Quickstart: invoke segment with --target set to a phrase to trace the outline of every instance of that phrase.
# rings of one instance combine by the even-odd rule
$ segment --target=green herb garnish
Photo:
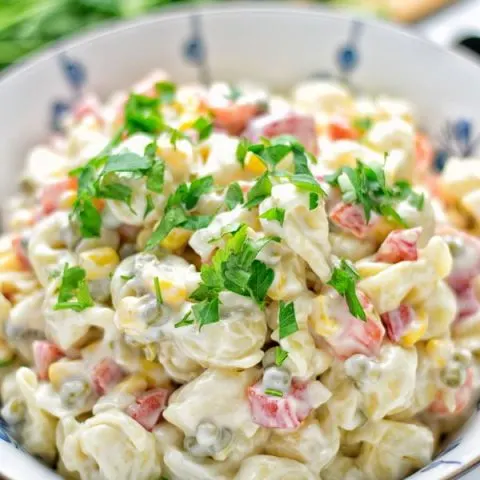
[[[89,292],[86,277],[86,271],[80,267],[69,267],[65,265],[62,276],[61,282],[59,288],[59,292],[57,302],[53,307],[54,310],[60,310],[71,309],[77,312],[79,312],[94,305],[94,302]]]
[[[176,93],[176,86],[174,83],[166,81],[156,83],[155,88],[159,101],[164,104],[170,104],[174,101]]]
[[[230,184],[227,190],[225,198],[225,203],[228,209],[232,210],[238,205],[243,204],[244,200],[243,193],[240,186],[237,182],[233,182],[235,183]]]
[[[194,319],[190,317],[192,317],[192,311],[190,311],[186,313],[182,319],[174,325],[176,329],[177,328],[178,328],[191,325],[194,323]]]
[[[129,274],[127,275],[121,275],[120,278],[125,281],[128,281],[136,277],[135,276],[134,274]]]
[[[279,346],[275,346],[275,363],[277,366],[281,366],[287,358],[288,356],[288,352],[284,350]]]
[[[154,284],[155,294],[157,302],[157,305],[161,305],[163,304],[163,300],[159,279],[156,275],[153,280]]]
[[[199,136],[199,141],[203,141],[207,139],[211,134],[213,130],[213,122],[210,120],[204,117],[199,117],[193,124],[192,126],[197,132]]]
[[[386,184],[385,176],[383,168],[368,166],[357,159],[357,165],[355,168],[349,167],[343,167],[337,170],[334,174],[326,176],[325,180],[331,185],[339,188],[343,195],[344,202],[348,203],[362,205],[367,222],[370,220],[372,211],[379,214],[394,222],[406,227],[406,223],[398,214],[394,208],[395,203],[408,198],[412,198],[415,205],[420,209],[423,207],[423,202],[419,198],[420,196],[413,191],[409,183],[405,181],[398,181],[391,187]]]
[[[198,324],[200,329],[205,325],[209,324],[216,323],[220,320],[219,310],[219,306],[220,302],[218,297],[214,297],[213,299],[209,300],[205,300],[199,303],[192,306],[192,312],[194,317]]]
[[[276,221],[281,225],[283,226],[285,215],[285,209],[276,207],[274,207],[264,212],[259,218],[268,219],[266,220]]]
[[[351,263],[343,259],[342,259],[339,265],[334,268],[331,279],[327,284],[333,287],[339,294],[345,298],[351,314],[361,320],[366,321],[366,314],[357,295],[356,288],[356,283],[361,277]]]
[[[281,301],[279,305],[279,338],[282,339],[294,333],[299,330],[299,328],[296,319],[294,304],[293,302],[287,303]]]
[[[268,395],[278,397],[283,397],[283,392],[279,390],[275,389],[268,388],[263,392]]]

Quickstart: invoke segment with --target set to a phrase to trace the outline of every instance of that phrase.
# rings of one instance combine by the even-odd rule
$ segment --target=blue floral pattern
[[[193,13],[190,18],[192,32],[190,38],[188,38],[184,45],[183,52],[185,57],[189,62],[194,64],[198,69],[200,83],[207,84],[211,83],[211,78],[207,60],[207,53],[206,44],[202,32],[201,15],[198,13]]]
[[[438,139],[439,148],[436,153],[434,165],[437,170],[442,171],[449,156],[461,157],[462,158],[471,156],[475,151],[479,144],[480,140],[480,135],[473,136],[473,125],[470,119],[460,118],[454,121],[447,121],[441,130]]]
[[[9,443],[13,445],[18,449],[23,450],[21,446],[13,437],[9,432],[8,430],[8,426],[1,416],[0,418],[0,440]]]
[[[87,81],[87,75],[85,66],[77,60],[74,59],[63,53],[58,56],[59,65],[64,76],[72,91],[72,98],[68,100],[62,99],[57,99],[52,103],[51,112],[51,126],[52,130],[57,132],[62,130],[62,125],[65,114],[69,112],[75,101],[81,96]]]

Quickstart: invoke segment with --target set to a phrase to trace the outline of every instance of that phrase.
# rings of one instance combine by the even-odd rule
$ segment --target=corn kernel
[[[165,238],[161,243],[162,247],[172,251],[178,250],[185,247],[192,234],[193,233],[189,231],[181,228],[174,228]]]
[[[254,174],[259,175],[266,171],[266,166],[258,156],[252,152],[248,152],[245,158],[245,170],[246,170]]]
[[[80,264],[86,271],[87,280],[95,280],[107,277],[116,267],[120,261],[118,254],[112,247],[100,247],[80,253],[79,258]]]
[[[414,345],[422,338],[426,331],[428,326],[428,316],[423,309],[416,310],[416,319],[408,330],[406,334],[403,335],[400,341],[401,345],[406,348],[411,347]]]
[[[320,335],[327,337],[333,335],[337,332],[340,327],[337,321],[330,317],[327,312],[326,297],[318,296],[314,301],[313,308],[313,312],[310,318],[311,323],[315,332]]]
[[[116,392],[134,394],[141,391],[145,391],[148,386],[147,382],[145,378],[142,374],[137,373],[129,376],[125,379],[116,385],[113,390]]]
[[[67,210],[71,209],[77,197],[76,191],[71,190],[67,190],[69,191],[64,192],[61,197],[59,203],[59,209],[62,209]]]
[[[77,377],[85,370],[85,368],[82,362],[78,360],[73,361],[59,361],[54,363],[49,366],[48,373],[48,377],[52,385],[55,389],[59,390],[62,384],[69,379]]]
[[[442,339],[432,339],[427,342],[426,347],[426,351],[428,355],[435,363],[437,367],[442,368],[446,366],[447,362],[448,354],[450,347],[447,341]]]
[[[160,385],[165,383],[167,377],[166,376],[164,369],[160,363],[146,359],[141,360],[142,373],[146,379],[148,383],[149,388]]]
[[[20,271],[23,269],[21,263],[18,258],[12,251],[8,253],[0,256],[0,272],[5,272]]]
[[[176,285],[170,281],[159,278],[159,284],[162,295],[163,300],[166,304],[170,305],[175,306],[181,305],[186,299],[187,295],[187,291],[185,287]]]

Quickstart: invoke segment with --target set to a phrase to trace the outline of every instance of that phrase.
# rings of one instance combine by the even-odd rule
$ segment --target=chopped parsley
[[[277,221],[279,224],[283,226],[285,215],[285,209],[276,207],[270,209],[263,213],[260,217],[261,218],[273,221]]]
[[[155,88],[160,102],[166,104],[170,104],[174,101],[176,93],[176,86],[174,83],[166,81],[156,83]]]
[[[188,311],[181,320],[174,325],[176,327],[174,328],[178,328],[191,325],[194,324],[194,319],[190,317],[192,317],[192,311]]]
[[[238,204],[243,204],[244,200],[243,193],[240,186],[237,182],[233,182],[235,183],[230,184],[227,190],[225,198],[225,204],[229,210],[233,210]]]
[[[220,302],[218,296],[208,300],[206,299],[201,302],[196,304],[192,306],[192,312],[194,317],[198,324],[200,329],[205,325],[219,322],[220,318],[219,310],[219,306]]]
[[[281,301],[279,305],[279,338],[282,339],[294,333],[299,330],[299,328],[296,319],[294,303],[293,302],[287,303]]]
[[[249,191],[247,195],[247,201],[244,207],[250,209],[260,204],[264,200],[271,195],[272,184],[267,171],[258,178],[256,182]]]
[[[94,305],[94,302],[89,292],[86,277],[86,271],[80,267],[71,267],[65,265],[62,275],[57,302],[53,307],[54,310],[61,310],[70,309],[79,312]]]
[[[163,300],[159,279],[156,275],[153,280],[154,284],[155,294],[157,302],[157,305],[161,305],[163,304]]]
[[[334,268],[330,281],[327,284],[333,287],[339,294],[345,298],[351,314],[361,320],[366,321],[366,314],[357,295],[356,288],[356,284],[360,277],[360,276],[352,264],[344,259],[342,259],[339,265]]]
[[[268,395],[278,397],[283,397],[283,392],[279,390],[275,389],[268,388],[263,392]]]
[[[274,274],[273,270],[255,258],[261,250],[267,243],[277,239],[270,237],[265,237],[259,240],[253,240],[247,237],[247,225],[241,225],[226,242],[224,247],[216,251],[211,263],[202,265],[201,272],[201,278],[202,282],[199,286],[191,295],[191,299],[201,302],[210,302],[218,297],[219,293],[224,290],[231,291],[240,295],[252,298],[259,306],[263,308],[267,292],[274,279]]]
[[[247,200],[245,207],[250,209],[256,206],[271,194],[272,184],[270,177],[277,177],[284,178],[292,183],[299,189],[310,193],[310,205],[312,210],[318,203],[318,197],[326,194],[310,170],[308,163],[312,157],[294,137],[284,135],[270,139],[262,139],[264,143],[250,144],[243,138],[238,145],[236,153],[238,161],[244,166],[246,154],[250,152],[258,156],[267,168],[267,171],[259,177],[247,196]],[[278,165],[288,155],[293,155],[294,173],[276,169]]]
[[[101,215],[95,204],[95,199],[111,199],[124,202],[130,207],[132,196],[132,189],[127,185],[112,181],[112,176],[119,174],[130,178],[147,177],[147,189],[156,193],[161,193],[163,189],[165,165],[162,159],[156,157],[156,144],[152,143],[146,146],[144,156],[129,152],[115,154],[93,159],[84,166],[69,173],[78,177],[78,190],[71,214],[72,219],[79,225],[80,233],[84,238],[100,237],[102,221]],[[147,207],[144,213],[145,217],[153,208],[153,202],[151,196],[147,201]]]
[[[213,125],[212,121],[204,117],[200,117],[193,123],[192,127],[197,131],[199,141],[203,141],[207,139],[211,134],[213,130]]]
[[[194,208],[203,194],[210,192],[213,188],[213,177],[207,176],[195,180],[189,185],[183,183],[177,187],[176,191],[168,197],[163,217],[147,242],[146,249],[149,250],[154,248],[163,241],[174,228],[181,227],[188,230],[196,230],[207,227],[214,218],[210,215],[192,215],[187,211]]]
[[[120,278],[125,281],[128,281],[136,277],[135,276],[134,274],[129,274],[127,275],[121,275]]]
[[[288,356],[288,352],[284,350],[279,346],[275,346],[275,363],[277,366],[281,366],[287,358]]]
[[[148,215],[150,212],[154,210],[154,206],[153,201],[151,194],[147,194],[146,197],[146,205],[143,218],[145,219]]]
[[[395,204],[400,201],[406,199],[421,211],[423,204],[422,196],[414,192],[408,182],[404,181],[398,181],[392,186],[387,186],[383,168],[368,166],[357,159],[357,164],[355,168],[349,167],[343,167],[325,178],[327,182],[331,185],[339,188],[343,195],[343,201],[347,203],[354,203],[362,206],[364,211],[367,222],[370,220],[372,211],[379,214],[394,222],[403,226],[407,226],[403,219],[401,218],[394,208]]]
[[[371,129],[373,125],[373,121],[371,118],[367,117],[360,117],[355,119],[354,119],[352,123],[354,128],[359,131],[360,131],[361,134],[367,133],[366,132]]]

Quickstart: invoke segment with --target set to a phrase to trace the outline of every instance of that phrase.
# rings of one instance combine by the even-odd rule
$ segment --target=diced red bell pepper
[[[91,378],[94,391],[99,395],[104,395],[125,377],[125,372],[112,358],[108,357],[103,359],[93,367],[91,374]]]
[[[156,389],[147,391],[138,396],[135,402],[128,407],[126,412],[131,418],[135,420],[147,430],[151,431],[158,422],[159,422],[161,415],[165,408],[170,391],[161,387]]]
[[[352,127],[346,119],[342,118],[336,118],[329,122],[327,129],[327,133],[330,139],[335,141],[338,140],[354,140],[359,138],[359,131]]]
[[[31,265],[28,256],[28,239],[19,235],[15,235],[12,239],[12,247],[15,254],[17,258],[23,269],[27,270],[31,270]]]
[[[272,138],[283,135],[290,135],[295,137],[304,146],[306,150],[315,154],[318,153],[318,146],[315,122],[314,118],[310,115],[302,114],[294,112],[288,112],[279,114],[268,114],[257,117],[251,120],[245,132],[245,136],[252,141],[258,141],[261,137]]]
[[[416,316],[415,312],[411,306],[403,304],[396,309],[382,314],[381,319],[386,330],[387,335],[392,342],[398,343],[401,338],[410,325],[415,320]]]
[[[418,168],[422,173],[426,172],[432,167],[435,155],[433,147],[427,135],[417,132],[415,139],[415,152],[416,164]]]
[[[61,196],[66,192],[76,190],[78,185],[77,179],[73,177],[70,177],[45,185],[42,190],[40,196],[40,201],[42,208],[43,215],[49,215],[58,209]]]
[[[49,366],[65,356],[64,352],[56,345],[46,340],[35,340],[32,345],[35,368],[39,379],[44,380],[48,379],[48,372]]]
[[[418,249],[417,244],[422,230],[420,226],[416,228],[401,230],[395,230],[390,232],[380,247],[376,255],[376,260],[380,262],[393,263],[397,263],[403,261],[414,261],[418,259]]]
[[[338,324],[338,328],[334,330],[332,334],[328,335],[318,335],[314,338],[320,345],[324,345],[324,341],[331,349],[333,354],[341,360],[345,360],[355,354],[361,354],[372,357],[378,355],[385,333],[385,329],[378,316],[375,314],[373,305],[368,297],[362,292],[357,289],[357,295],[362,306],[366,314],[366,322],[352,315],[345,299],[332,289],[328,290],[326,302],[326,314]]]
[[[429,410],[432,412],[443,416],[448,415],[457,415],[463,411],[470,403],[474,391],[473,378],[473,371],[471,367],[467,369],[467,376],[465,382],[457,390],[455,394],[455,406],[453,411],[449,410],[445,398],[446,392],[442,391],[443,390],[438,391],[435,399],[430,405]]]
[[[356,237],[362,239],[366,237],[370,230],[370,226],[367,222],[363,208],[358,205],[341,202],[338,202],[332,209],[329,214],[331,221],[347,232],[350,233]]]
[[[253,422],[267,428],[272,428],[293,429],[299,427],[304,419],[307,417],[313,408],[309,401],[308,388],[308,382],[302,382],[294,380],[289,392],[282,397],[273,396],[265,393],[261,381],[247,389],[247,394]]]

